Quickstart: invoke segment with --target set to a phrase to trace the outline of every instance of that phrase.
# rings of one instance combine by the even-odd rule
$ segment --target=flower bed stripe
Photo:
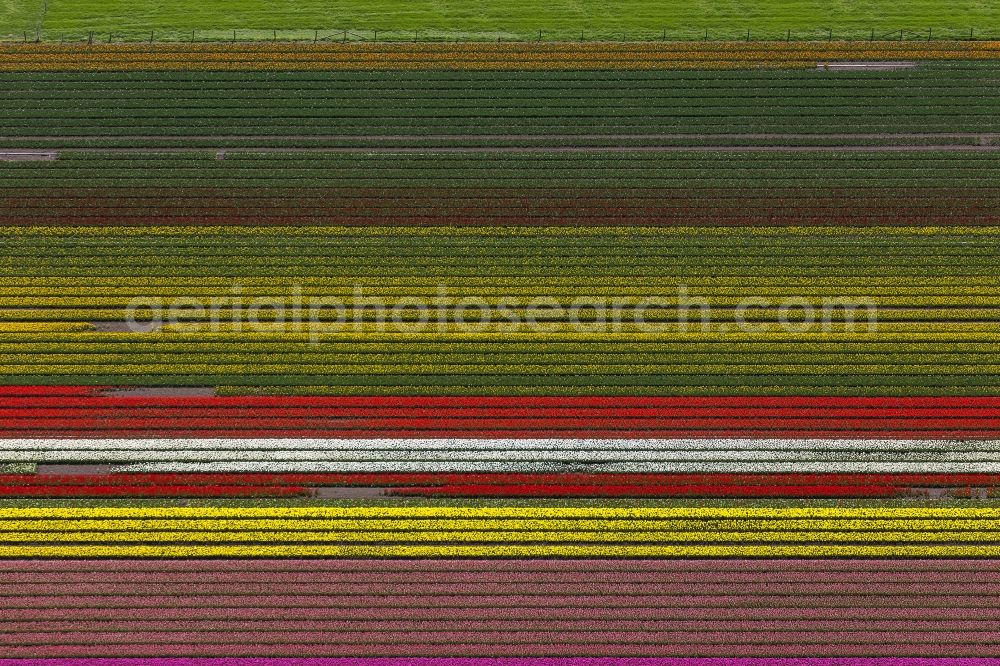
[[[495,188],[394,188],[390,191],[361,188],[297,187],[291,182],[282,188],[164,187],[137,185],[126,190],[108,182],[92,187],[5,187],[0,190],[0,226],[106,226],[110,223],[121,226],[145,227],[168,226],[408,226],[417,227],[560,226],[564,227],[639,226],[909,226],[913,224],[983,226],[1000,225],[1000,199],[993,189],[973,186],[953,187],[836,189],[818,183],[812,187],[733,188],[729,187],[675,189],[660,187],[630,188],[546,188],[528,201],[522,190],[506,191]]]
[[[1000,399],[994,397],[968,398],[789,398],[711,397],[674,398],[546,397],[535,400],[513,397],[414,397],[224,396],[214,397],[121,395],[93,389],[10,387],[0,397],[0,440],[149,437],[154,438],[304,438],[351,439],[382,437],[387,439],[442,438],[594,439],[603,437],[620,439],[747,438],[781,438],[868,437],[882,439],[997,439],[1000,434]],[[574,446],[572,442],[562,441],[559,447]],[[337,448],[332,441],[320,446]]]
[[[569,653],[570,640],[551,640],[557,636],[575,638],[576,660],[485,661],[504,666],[603,666],[603,662],[578,658],[591,655],[622,655],[611,648],[612,639],[627,641],[640,654],[774,655],[775,644],[794,657],[905,655],[903,643],[944,656],[996,654],[994,589],[999,575],[993,560],[786,560],[766,559],[704,560],[356,560],[8,560],[0,577],[0,624],[6,632],[8,656],[161,655],[181,652],[229,657],[216,663],[262,666],[268,660],[233,660],[233,653],[261,654],[309,654],[404,654],[410,657],[451,653],[528,655]],[[711,660],[615,661],[643,666],[716,666]],[[415,659],[406,664],[469,666],[472,661]],[[928,663],[921,659],[852,661],[890,666]],[[305,660],[278,663],[334,666],[343,660]],[[782,666],[785,662],[764,658],[745,663],[749,666]],[[172,666],[171,660],[147,659],[143,663]],[[368,660],[364,665],[391,666],[389,660]],[[810,657],[794,663],[824,664]],[[81,662],[104,666],[128,662]],[[975,660],[952,660],[947,663],[974,664]],[[361,635],[367,636],[367,652],[361,648]]]
[[[720,42],[537,44],[533,43],[483,44],[298,44],[294,46],[265,44],[125,44],[103,45],[5,44],[0,50],[0,71],[233,71],[402,70],[606,70],[687,69],[815,68],[817,63],[843,61],[968,60],[996,58],[1000,52],[1000,41],[885,42],[859,43],[840,42],[766,43]]]
[[[5,508],[0,511],[0,557],[181,557],[220,556],[455,557],[572,556],[608,557],[847,556],[995,556],[1000,552],[997,508],[884,506],[704,507],[601,506],[597,507],[483,506],[473,503],[463,506],[395,506],[225,507]]]
[[[137,474],[122,473],[109,475],[29,474],[0,476],[0,497],[306,497],[315,496],[318,489],[365,487],[380,489],[384,496],[449,497],[786,497],[872,498],[945,496],[952,497],[994,496],[1000,483],[999,475],[981,474],[659,474],[291,474]]]
[[[795,658],[793,663],[800,664],[799,655],[806,654],[839,658],[869,656],[874,654],[906,657],[918,648],[923,655],[953,658],[957,655],[979,657],[1000,654],[988,641],[985,647],[972,646],[958,633],[950,634],[953,642],[892,642],[888,641],[895,633],[876,634],[878,644],[856,644],[857,634],[853,632],[836,643],[817,643],[812,636],[799,642],[770,645],[766,651],[759,644],[723,645],[716,643],[690,643],[653,645],[625,642],[598,643],[581,641],[573,643],[553,643],[549,641],[511,645],[500,642],[485,644],[455,644],[448,642],[433,642],[433,636],[426,642],[386,646],[374,651],[368,646],[356,644],[296,643],[294,649],[280,643],[278,655],[296,654],[302,656],[370,657],[374,654],[380,657],[393,656],[406,658],[413,654],[444,657],[465,656],[479,660],[484,649],[496,657],[545,656],[575,657],[581,653],[581,645],[586,645],[586,654],[616,658],[635,656],[725,657],[728,663],[741,663],[741,658],[765,654],[777,661],[777,657]],[[112,646],[116,655],[143,655],[212,656],[216,657],[253,656],[269,653],[270,649],[247,642],[229,642],[211,645],[143,643],[130,645],[116,644]],[[76,644],[70,647],[31,647],[11,650],[10,654],[23,654],[48,657],[71,655],[95,656],[109,654],[108,646]],[[618,635],[608,639],[628,640],[628,636]],[[961,660],[949,661],[948,665],[961,664]]]
[[[9,463],[56,464],[108,464],[120,471],[140,472],[211,473],[365,473],[644,473],[831,473],[988,474],[1000,472],[1000,444],[995,440],[875,439],[741,439],[737,438],[611,439],[468,439],[468,432],[451,439],[326,439],[306,438],[284,439],[153,438],[147,437],[132,439],[0,439],[0,460]]]
[[[38,398],[53,397],[59,400],[67,399],[71,397],[99,396],[106,387],[94,386],[68,386],[23,385],[19,386],[0,386],[0,397],[5,399],[12,395],[14,399],[27,398]]]
[[[793,545],[619,545],[614,543],[603,545],[514,545],[504,542],[492,542],[479,545],[384,545],[370,546],[335,545],[228,545],[216,546],[206,545],[180,546],[162,545],[146,546],[81,544],[65,546],[51,545],[0,545],[0,558],[58,558],[75,557],[98,558],[200,558],[215,557],[238,558],[330,557],[337,558],[493,558],[526,557],[608,558],[613,557],[637,558],[748,557],[777,558],[850,558],[863,557],[1000,558],[1000,544],[984,544],[912,545],[908,544],[870,545],[865,543],[838,545],[814,545],[797,543]],[[584,601],[591,604],[602,603],[600,596]]]

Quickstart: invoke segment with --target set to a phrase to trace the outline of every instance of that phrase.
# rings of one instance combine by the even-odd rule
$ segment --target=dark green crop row
[[[589,217],[635,219],[669,215],[695,215],[709,220],[722,212],[822,218],[833,210],[839,214],[864,211],[874,223],[914,223],[933,215],[971,223],[979,217],[1000,216],[1000,188],[978,187],[865,187],[846,190],[824,187],[822,183],[807,187],[758,186],[745,188],[736,183],[721,187],[647,187],[561,188],[541,187],[476,189],[447,187],[429,188],[357,188],[277,186],[258,188],[220,188],[208,180],[200,186],[170,188],[153,185],[82,188],[21,186],[0,188],[1,209],[11,220],[53,215],[65,220],[86,215],[117,217],[126,216],[193,215],[203,220],[209,218],[248,220],[263,214],[311,217],[334,224],[347,218],[387,219],[391,215],[422,215],[447,220],[472,214],[482,219],[519,217],[543,219],[563,217],[577,221]]]
[[[980,136],[961,133],[946,135],[886,135],[830,136],[802,134],[730,136],[696,135],[627,136],[618,134],[624,127],[616,125],[613,133],[568,135],[542,134],[505,137],[492,135],[468,136],[401,136],[389,138],[369,136],[256,136],[252,142],[255,148],[284,149],[350,148],[383,150],[387,148],[419,148],[432,152],[437,148],[566,148],[703,147],[810,147],[961,146],[980,146]],[[211,150],[247,148],[248,139],[244,136],[173,136],[162,134],[155,139],[156,148],[181,150],[202,149]],[[133,149],[147,143],[147,139],[136,139],[133,135],[95,137],[68,130],[74,149]],[[30,144],[33,149],[59,149],[66,145],[68,137],[31,137]],[[26,142],[25,138],[17,136],[0,136],[0,150],[23,148]],[[241,124],[238,131],[245,134],[249,128]]]
[[[934,90],[945,93],[943,102],[956,95],[991,96],[992,90],[975,90],[975,85],[987,82],[1000,71],[1000,63],[992,60],[962,63],[924,62],[909,70],[853,72],[805,70],[661,71],[396,72],[390,71],[352,72],[130,72],[0,73],[0,81],[11,94],[17,108],[29,104],[87,99],[127,102],[146,98],[169,105],[195,99],[208,108],[218,103],[228,107],[238,100],[254,106],[279,108],[288,102],[333,101],[368,102],[391,99],[410,104],[450,98],[457,100],[527,103],[581,99],[593,96],[597,104],[616,104],[645,99],[771,99],[775,98],[812,99],[833,98],[836,93],[848,93],[849,100],[877,98],[879,91],[896,98],[917,98],[916,90]],[[246,93],[262,93],[252,98]]]
[[[234,142],[239,139],[238,147],[258,147],[258,136],[273,138],[337,134],[368,138],[384,136],[434,134],[466,135],[628,134],[671,133],[697,135],[783,133],[805,134],[958,132],[1000,134],[1000,122],[994,112],[998,102],[988,101],[937,111],[903,110],[889,111],[885,116],[871,115],[870,107],[858,106],[856,114],[832,117],[819,110],[808,112],[795,108],[780,113],[764,109],[731,118],[720,115],[699,114],[695,111],[679,111],[675,114],[650,114],[639,117],[590,113],[573,115],[507,117],[502,119],[485,119],[480,116],[459,117],[442,114],[421,119],[410,116],[398,119],[355,116],[349,118],[305,117],[301,114],[286,118],[237,113],[213,119],[170,116],[156,119],[131,118],[128,114],[117,118],[72,118],[64,120],[39,116],[34,121],[2,120],[6,137],[19,139],[19,147],[36,147],[35,138],[44,139],[48,147],[85,147],[79,139],[93,137],[128,139],[127,148],[163,147],[168,142],[182,136],[218,136]],[[841,145],[854,145],[846,137]]]
[[[688,172],[709,169],[745,169],[756,167],[760,170],[791,171],[808,168],[824,171],[834,170],[913,169],[923,170],[1000,168],[1000,156],[989,152],[935,150],[917,151],[839,150],[778,152],[774,151],[748,152],[721,147],[712,150],[632,151],[575,151],[524,153],[486,150],[467,153],[429,150],[419,153],[389,150],[384,152],[367,151],[363,149],[337,153],[292,152],[288,153],[227,152],[221,161],[200,152],[150,152],[102,154],[84,151],[64,153],[54,162],[10,162],[3,167],[12,171],[94,169],[208,169],[226,172],[261,170],[322,170],[337,173],[378,169],[469,169],[492,170],[569,168],[598,170],[613,167],[633,170],[659,167]]]
[[[576,187],[586,188],[607,187],[619,184],[626,186],[662,186],[665,178],[620,175],[616,177],[602,176],[583,177],[570,174],[560,177],[540,175],[523,174],[518,177],[446,178],[431,179],[405,178],[358,178],[333,180],[337,186],[365,187],[370,186],[452,187],[483,188],[503,187],[516,188],[537,185],[540,180],[553,187]],[[882,185],[901,187],[935,187],[943,184],[976,188],[997,188],[998,178],[991,173],[988,177],[971,176],[966,178],[948,177],[944,175],[913,175],[909,177],[825,178],[818,176],[784,177],[770,179],[760,178],[746,181],[749,186],[761,187],[769,184],[806,187],[819,181],[830,187],[861,188]],[[85,179],[41,180],[23,180],[17,184],[44,187],[128,187],[149,185],[172,187],[191,187],[199,181],[194,175],[188,178],[154,178],[138,180],[124,176],[116,179],[102,180]],[[209,183],[202,180],[202,185],[235,188],[252,188],[273,186],[281,181],[275,178],[245,179]],[[711,179],[705,178],[686,180],[678,179],[671,182],[677,186],[725,186],[731,183],[734,176]],[[331,184],[330,179],[302,178],[291,183],[298,186],[322,186]]]
[[[992,284],[1000,264],[1000,236],[994,233],[835,230],[810,234],[793,231],[732,230],[728,231],[617,231],[553,230],[494,232],[437,230],[423,233],[365,229],[325,233],[275,230],[264,232],[234,228],[205,235],[113,230],[77,234],[62,230],[7,232],[0,235],[0,267],[5,293],[24,282],[25,295],[32,291],[28,276],[88,276],[91,283],[102,276],[135,276],[146,281],[184,276],[205,278],[271,276],[359,279],[376,276],[382,279],[412,277],[414,288],[439,280],[479,276],[487,287],[500,277],[535,276],[554,293],[568,285],[625,285],[629,278],[645,278],[635,288],[739,275],[750,281],[782,277],[794,284],[849,289],[877,286],[857,282],[862,278],[920,276],[919,285],[940,285],[944,295],[956,289]],[[954,282],[955,276],[968,276],[969,283]]]
[[[972,63],[922,63],[912,71],[834,72],[813,70],[714,72],[483,72],[173,73],[118,73],[0,74],[7,101],[0,109],[4,137],[67,137],[45,141],[48,146],[74,146],[81,137],[131,137],[128,146],[163,145],[171,135],[228,136],[230,144],[257,145],[252,135],[275,137],[294,135],[444,135],[630,133],[735,134],[957,132],[1000,133],[1000,87],[994,85],[1000,69],[996,62]]]
[[[1000,125],[992,111],[998,106],[993,102],[944,109],[911,110],[905,115],[893,112],[883,118],[867,115],[869,107],[859,106],[857,116],[832,119],[820,109],[791,108],[781,113],[758,108],[734,118],[687,109],[676,113],[650,113],[638,118],[622,114],[602,114],[593,111],[546,116],[537,113],[486,120],[477,114],[460,115],[456,113],[400,118],[353,115],[347,118],[331,118],[323,112],[312,118],[300,114],[266,117],[243,111],[212,118],[177,115],[149,118],[127,114],[112,118],[88,118],[79,116],[63,119],[41,116],[31,120],[4,119],[5,136],[20,139],[20,147],[35,147],[36,136],[50,144],[63,137],[55,147],[84,147],[78,140],[91,137],[129,139],[128,148],[165,147],[160,142],[187,136],[217,136],[230,141],[240,140],[238,147],[257,148],[259,135],[269,139],[295,136],[342,135],[372,140],[381,136],[418,135],[507,136],[568,134],[637,135],[656,133],[699,135],[691,139],[698,142],[703,135],[754,134],[808,134],[877,133],[889,135],[902,133],[955,132],[970,134],[1000,134]],[[44,130],[32,127],[36,122],[44,124]],[[845,137],[841,145],[855,145]],[[494,145],[483,140],[482,145]]]
[[[0,162],[0,196],[6,188],[53,187],[295,187],[637,187],[822,187],[968,187],[995,188],[1000,181],[1000,152],[925,151],[913,152],[857,151],[793,152],[736,152],[721,150],[708,152],[675,152],[439,153],[373,153],[359,152],[328,154],[229,154],[221,161],[213,155],[167,154],[145,156],[69,153],[52,162]]]
[[[570,88],[589,89],[596,82],[605,85],[625,84],[637,89],[657,86],[662,81],[695,82],[722,87],[751,86],[757,81],[794,82],[813,74],[813,69],[693,69],[531,70],[527,71],[459,69],[428,70],[308,71],[223,71],[187,70],[79,72],[0,72],[0,81],[26,89],[37,83],[49,84],[91,86],[95,89],[122,90],[131,85],[155,82],[164,89],[183,89],[193,83],[204,83],[220,90],[240,90],[245,81],[259,82],[278,92],[300,89],[325,90],[333,83],[347,90],[371,89],[378,91],[388,91],[399,88],[414,91],[450,89],[459,83],[473,90],[490,90],[500,86],[513,89],[533,89],[539,81],[554,82]],[[873,71],[824,70],[822,80],[835,85],[841,80],[850,80],[860,87],[877,85],[876,81],[900,81],[927,80],[931,73],[954,82],[1000,69],[1000,63],[993,60],[944,60],[922,59],[915,68]],[[718,54],[730,53],[724,47]]]

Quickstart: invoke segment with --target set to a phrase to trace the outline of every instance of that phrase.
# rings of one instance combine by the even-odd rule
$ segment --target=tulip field
[[[137,72],[142,71],[303,73],[325,71],[388,72],[450,72],[454,77],[478,71],[532,72],[537,71],[589,71],[591,81],[597,72],[657,71],[672,70],[709,72],[758,69],[777,70],[826,69],[847,62],[881,63],[890,70],[922,67],[994,61],[999,47],[996,39],[898,40],[895,35],[879,35],[878,40],[772,41],[715,40],[675,42],[656,40],[641,42],[600,41],[575,43],[515,42],[450,43],[325,41],[321,43],[215,42],[186,44],[129,42],[91,43],[86,47],[48,42],[0,43],[0,72]]]
[[[492,235],[527,226],[622,227],[649,234],[648,227],[833,227],[993,226],[1000,220],[1000,195],[995,187],[1000,161],[998,153],[943,146],[935,150],[800,149],[789,154],[767,148],[714,150],[590,149],[567,152],[553,147],[547,151],[534,147],[502,152],[413,149],[375,152],[359,148],[318,153],[254,152],[201,153],[91,152],[66,152],[57,161],[1,161],[0,225],[37,227],[29,234],[59,233],[38,227],[71,227],[115,225],[102,233],[125,235],[118,227],[277,226],[292,234],[288,227],[364,227],[369,234],[384,234],[383,227],[494,227]]]
[[[345,666],[480,666],[765,666],[861,663],[874,665],[983,664],[1000,653],[1000,117],[1000,25],[990,3],[869,3],[840,8],[763,0],[701,11],[674,3],[468,3],[317,4],[69,2],[1,5],[0,77],[0,666]],[[270,42],[225,35],[235,29],[273,32]],[[669,22],[698,34],[659,35]]]

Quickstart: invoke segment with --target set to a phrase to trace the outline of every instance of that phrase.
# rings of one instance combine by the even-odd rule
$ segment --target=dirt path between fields
[[[216,392],[214,387],[148,387],[137,386],[112,389],[101,392],[100,396],[113,397],[214,397]]]
[[[908,61],[873,61],[857,62],[835,61],[819,62],[816,69],[835,71],[889,71],[909,69],[913,69],[918,66],[918,62]]]
[[[59,158],[59,151],[12,150],[0,151],[0,162],[14,162],[37,161],[53,161]]]

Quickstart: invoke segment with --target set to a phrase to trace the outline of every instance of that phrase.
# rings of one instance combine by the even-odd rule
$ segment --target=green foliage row
[[[218,136],[252,146],[258,139],[232,137],[236,134],[279,138],[300,135],[397,135],[652,134],[827,133],[1000,132],[1000,88],[994,85],[999,65],[993,62],[924,64],[903,72],[819,72],[814,70],[715,72],[512,72],[490,76],[473,72],[272,73],[268,72],[166,74],[157,73],[105,74],[78,73],[0,74],[0,83],[11,95],[0,109],[0,121],[9,137],[67,137],[46,142],[48,146],[75,146],[82,139],[152,135],[156,139],[135,139],[125,145],[161,145],[177,135]]]

